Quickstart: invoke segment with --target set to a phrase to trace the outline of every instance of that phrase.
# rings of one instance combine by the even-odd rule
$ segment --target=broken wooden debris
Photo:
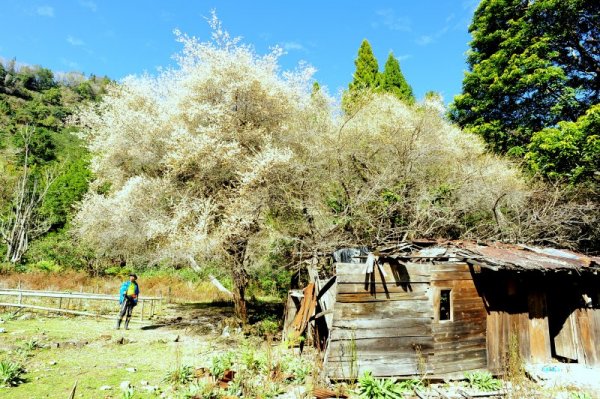
[[[305,331],[311,318],[315,311],[316,305],[316,299],[315,284],[310,282],[303,291],[303,297],[300,308],[291,325],[290,338],[294,340],[298,339]]]
[[[341,398],[348,398],[348,396],[344,394],[337,392],[324,388],[314,388],[313,392],[313,396],[319,399]]]

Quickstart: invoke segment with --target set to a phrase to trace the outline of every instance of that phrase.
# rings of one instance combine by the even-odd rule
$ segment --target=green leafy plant
[[[200,380],[188,385],[186,389],[183,393],[183,397],[187,399],[220,399],[223,395],[222,390],[218,388],[214,385],[204,380]]]
[[[366,371],[359,379],[359,397],[366,399],[403,399],[403,389],[394,381],[390,379],[382,379],[374,378],[370,371]]]
[[[32,338],[33,339],[27,340],[29,341],[24,342],[22,348],[28,351],[33,351],[37,349],[41,348],[41,344],[36,340]]]
[[[241,353],[241,364],[248,370],[256,372],[266,369],[266,365],[267,361],[266,357],[262,354],[257,352],[252,346],[246,345],[243,349]]]
[[[502,382],[499,380],[494,378],[490,372],[484,371],[476,371],[472,372],[468,372],[464,374],[468,382],[469,387],[477,389],[483,391],[494,391],[502,388]]]
[[[407,393],[411,393],[413,392],[415,388],[423,388],[423,381],[419,379],[413,378],[414,379],[402,380],[397,382],[398,389],[402,392],[406,394]]]
[[[214,356],[212,359],[212,363],[210,368],[210,372],[215,378],[220,379],[223,375],[225,371],[231,369],[233,366],[234,356],[235,356],[234,352],[227,352]]]
[[[586,392],[580,391],[573,391],[572,393],[571,391],[569,396],[573,399],[592,399],[592,396]]]
[[[184,365],[177,367],[173,370],[168,373],[163,380],[165,382],[176,385],[186,385],[194,379],[194,370],[192,366]]]
[[[282,368],[283,372],[290,375],[294,382],[300,384],[304,383],[313,370],[313,364],[305,359],[297,356],[284,356],[280,361]]]
[[[133,399],[135,395],[135,391],[133,387],[129,387],[129,388],[123,390],[121,397],[121,399]]]
[[[26,381],[22,376],[26,373],[22,365],[16,362],[6,361],[0,361],[0,387],[12,387],[17,386]]]
[[[258,335],[264,336],[265,335],[276,335],[279,330],[279,323],[275,321],[269,320],[261,320],[261,321],[257,323],[257,329]]]

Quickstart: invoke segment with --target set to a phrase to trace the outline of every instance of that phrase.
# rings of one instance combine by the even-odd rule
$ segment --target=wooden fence
[[[94,313],[70,309],[74,306],[77,306],[77,301],[81,309],[84,300],[89,301],[106,301],[119,302],[119,295],[111,295],[95,293],[56,291],[33,290],[21,289],[12,289],[0,288],[0,297],[16,297],[16,302],[0,302],[0,307],[14,307],[48,311],[52,312],[74,314],[108,318],[114,318],[114,316],[107,316]],[[137,303],[140,304],[140,321],[143,321],[149,310],[149,317],[154,316],[156,310],[162,308],[163,299],[162,295],[159,297],[148,297],[140,296]],[[43,307],[24,303],[26,298],[52,298],[58,300],[58,307]],[[150,308],[146,309],[146,304]]]

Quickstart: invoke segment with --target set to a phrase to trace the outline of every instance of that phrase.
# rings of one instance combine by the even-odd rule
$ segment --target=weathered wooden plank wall
[[[582,280],[581,276],[532,274],[518,275],[513,272],[474,271],[468,264],[448,262],[435,263],[386,263],[367,275],[364,264],[337,264],[337,289],[326,366],[329,377],[336,379],[354,378],[369,369],[376,376],[412,376],[426,373],[433,378],[461,375],[465,371],[486,368],[494,372],[504,372],[512,343],[524,361],[537,363],[550,361],[557,356],[591,365],[600,365],[600,277]],[[439,320],[440,291],[451,290],[452,320]],[[597,298],[592,309],[584,309],[580,300],[583,293],[592,298]]]
[[[373,273],[367,274],[364,264],[336,264],[337,284],[337,295],[334,309],[333,322],[326,362],[327,371],[330,377],[336,379],[355,378],[368,369],[376,376],[405,376],[418,375],[420,365],[427,362],[433,351],[434,342],[431,328],[433,316],[430,295],[430,279],[429,264],[391,264],[385,263],[381,268],[375,267]]]
[[[326,365],[330,378],[353,378],[370,369],[375,376],[412,376],[426,373],[432,376],[442,376],[470,370],[486,368],[487,362],[485,331],[486,327],[486,313],[482,298],[478,294],[468,265],[460,263],[424,264],[411,263],[399,264],[384,263],[380,270],[376,267],[372,274],[365,274],[365,264],[337,264],[337,295]],[[450,289],[453,317],[448,321],[439,321],[439,294],[441,289]]]
[[[431,276],[433,291],[433,297],[434,319],[432,329],[434,340],[434,353],[430,367],[432,374],[438,376],[453,374],[462,375],[464,371],[480,369],[485,369],[487,365],[486,336],[486,310],[482,299],[479,295],[476,288],[468,265],[448,263],[446,264],[435,264],[431,266]],[[452,320],[439,320],[439,293],[444,289],[450,289],[452,316]]]

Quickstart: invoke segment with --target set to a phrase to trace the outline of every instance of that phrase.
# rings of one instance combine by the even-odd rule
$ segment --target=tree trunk
[[[28,248],[29,240],[46,232],[50,226],[39,213],[39,209],[53,180],[51,174],[45,174],[43,183],[40,185],[37,177],[32,175],[29,169],[29,146],[34,130],[27,127],[21,133],[24,140],[24,156],[23,171],[14,192],[11,212],[5,220],[0,220],[0,239],[5,242],[7,249],[5,256],[5,261],[13,263],[19,263]]]
[[[248,319],[247,314],[247,303],[245,297],[245,292],[248,282],[248,277],[245,265],[246,250],[248,242],[248,238],[239,238],[232,242],[228,249],[228,252],[231,257],[232,263],[232,278],[234,286],[233,293],[234,308],[235,316],[244,324],[246,324]]]
[[[246,324],[248,319],[247,314],[247,303],[245,297],[245,291],[247,284],[247,279],[246,272],[243,268],[240,270],[236,270],[236,267],[233,272],[233,277],[234,287],[233,294],[234,308],[235,316],[240,319],[243,324]]]

